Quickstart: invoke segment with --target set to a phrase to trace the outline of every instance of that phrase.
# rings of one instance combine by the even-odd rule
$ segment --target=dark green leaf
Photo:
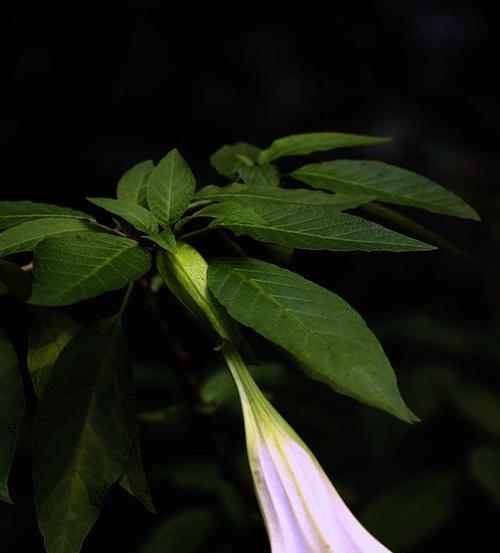
[[[128,356],[120,322],[116,321],[104,332],[81,332],[63,349],[56,362],[39,404],[34,425],[34,462],[35,502],[39,523],[48,553],[77,553],[100,512],[109,487],[119,479],[127,463],[136,430],[136,407]]]
[[[146,208],[147,206],[147,181],[154,167],[152,160],[148,160],[143,162],[136,164],[123,175],[117,185],[117,199],[132,202]]]
[[[313,164],[309,164],[294,171],[291,176],[302,182],[321,189],[350,194],[355,193],[371,195],[381,201],[420,208],[431,212],[469,219],[479,220],[479,216],[475,211],[456,195],[429,179],[407,170],[378,161],[339,160]]]
[[[152,535],[139,550],[138,553],[197,553],[203,551],[202,547],[209,537],[213,529],[214,523],[214,519],[213,515],[210,511],[198,509],[194,509],[165,520],[160,526],[156,528]]]
[[[140,231],[149,234],[155,234],[158,230],[158,222],[150,211],[143,207],[137,204],[127,200],[103,198],[86,198],[92,203],[104,209],[109,212],[119,216],[129,223],[135,228]]]
[[[68,237],[45,240],[35,250],[33,294],[31,300],[31,304],[57,306],[70,304],[100,295],[105,292],[120,289],[141,276],[150,269],[151,257],[149,252],[130,239],[107,234],[96,234],[89,236]]]
[[[474,449],[469,458],[469,466],[472,474],[478,483],[486,492],[497,505],[500,509],[500,447],[497,445],[481,446]]]
[[[45,309],[37,309],[32,312],[31,325],[29,332],[27,362],[34,389],[38,397],[42,396],[53,367],[59,355],[63,349],[82,328],[79,324],[61,311]]]
[[[18,427],[24,413],[24,397],[22,380],[18,368],[18,362],[16,354],[10,342],[0,329],[0,499],[8,503],[12,503],[9,493],[8,482],[10,470],[16,447]]]
[[[37,203],[29,201],[0,201],[0,229],[4,229],[26,222],[44,218],[57,219],[80,219],[92,221],[95,219],[92,216],[82,212],[68,208],[44,203]]]
[[[294,204],[308,206],[329,206],[334,207],[338,210],[343,210],[357,207],[374,199],[373,196],[345,194],[334,194],[323,192],[304,189],[287,189],[275,187],[234,183],[223,187],[211,185],[205,187],[198,191],[195,196],[197,200],[216,200],[233,199],[247,201],[263,199],[269,200],[281,205]]]
[[[178,151],[175,148],[166,155],[153,170],[148,180],[147,189],[147,198],[149,207],[151,211],[162,225],[166,227],[176,222],[182,215],[188,206],[193,196],[195,188],[195,179],[189,167]]]
[[[236,177],[240,168],[246,166],[250,166],[257,162],[261,149],[253,145],[244,142],[240,142],[232,145],[224,145],[212,155],[210,159],[212,166],[216,169],[218,173],[231,179]]]
[[[238,169],[238,173],[245,183],[266,186],[278,186],[280,183],[280,176],[278,168],[271,164],[257,166],[255,165],[248,166],[244,165]]]
[[[21,252],[30,251],[34,249],[38,243],[48,237],[59,236],[70,233],[79,234],[95,232],[89,224],[81,220],[65,218],[55,219],[47,218],[39,220],[29,221],[8,229],[0,234],[0,257],[10,254]]]
[[[0,259],[0,282],[5,288],[5,293],[10,293],[23,301],[28,301],[31,295],[32,287],[32,278],[30,272],[22,270],[22,268],[17,265],[6,260]]]
[[[162,248],[171,253],[175,253],[177,248],[176,243],[175,237],[172,231],[168,227],[159,233],[154,234],[142,237],[155,243]]]
[[[153,513],[157,513],[151,495],[142,463],[142,457],[139,436],[136,434],[129,456],[125,470],[119,481],[120,486],[124,489],[131,495],[140,501],[144,508]]]
[[[197,212],[195,217],[208,217],[216,219],[210,225],[229,229],[237,235],[247,235],[256,240],[301,249],[346,251],[350,250],[371,251],[422,251],[435,249],[435,247],[405,236],[361,218],[343,213],[332,207],[296,205],[288,205],[272,200],[252,198],[252,199],[225,200],[218,204],[210,205]]]
[[[408,550],[421,542],[451,517],[458,505],[455,496],[458,480],[453,474],[439,473],[422,475],[413,475],[410,479],[399,482],[380,492],[366,507],[361,517],[363,523],[375,536],[392,549],[399,551]]]
[[[338,148],[380,144],[389,142],[391,138],[330,132],[320,132],[292,135],[277,139],[272,143],[270,147],[261,152],[259,158],[259,163],[264,164],[279,158],[290,156],[306,155],[314,152],[318,152],[336,149]]]
[[[408,422],[415,419],[401,398],[393,370],[380,344],[359,315],[341,298],[329,291],[285,269],[254,259],[221,259],[210,263],[208,273],[208,286],[217,299],[223,304],[234,318],[285,349],[301,363],[310,376],[327,384],[337,391],[370,405],[380,408]]]

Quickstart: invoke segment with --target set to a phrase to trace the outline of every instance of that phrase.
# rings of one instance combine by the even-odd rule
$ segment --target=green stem
[[[246,251],[234,240],[224,232],[221,228],[219,233],[226,243],[234,249],[237,254],[241,257],[249,257]]]
[[[182,235],[177,239],[182,240],[187,240],[196,236],[202,235],[214,230],[218,227],[214,226],[210,226],[210,225],[194,231],[192,231]]]
[[[134,284],[136,282],[131,282],[128,286],[126,290],[120,306],[118,311],[115,318],[120,319],[123,315],[123,314],[128,304]]]

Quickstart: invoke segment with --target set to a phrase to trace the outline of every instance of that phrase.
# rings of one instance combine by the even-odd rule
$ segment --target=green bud
[[[162,278],[172,293],[198,323],[210,334],[218,340],[236,343],[240,341],[239,331],[237,325],[209,291],[207,285],[207,274],[208,264],[198,251],[187,242],[177,241],[177,250],[175,254],[159,249],[157,256],[157,267]]]

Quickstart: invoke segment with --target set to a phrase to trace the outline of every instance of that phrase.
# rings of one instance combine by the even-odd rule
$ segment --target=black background
[[[395,143],[341,154],[374,158],[399,164],[431,177],[464,197],[484,218],[480,224],[406,211],[480,258],[475,264],[443,251],[417,255],[297,253],[291,267],[344,296],[377,329],[389,321],[421,314],[456,324],[460,330],[489,334],[498,324],[499,288],[497,268],[500,207],[498,141],[500,126],[496,20],[488,2],[393,2],[380,0],[348,3],[325,2],[291,3],[173,4],[166,2],[105,3],[92,9],[85,3],[34,7],[20,4],[3,18],[2,51],[4,56],[0,134],[2,199],[29,199],[85,208],[84,196],[112,196],[119,176],[134,163],[149,158],[157,160],[173,147],[178,147],[203,185],[218,180],[207,159],[219,145],[244,140],[265,147],[276,137],[299,132],[330,130],[395,136]],[[382,457],[374,485],[360,464],[347,475],[361,487],[361,495],[368,498],[379,483],[390,480],[390,472],[415,467],[459,467],[463,440],[474,446],[483,436],[450,410],[428,428],[410,454]],[[499,513],[478,490],[456,499],[471,503],[414,551],[440,551],[466,545],[484,547],[494,534],[492,524]],[[156,523],[123,495],[113,495],[85,551],[98,551],[112,532],[118,549],[131,552]],[[15,474],[20,511],[2,507],[9,550],[41,551],[29,496],[29,462],[23,455]],[[134,298],[128,320],[132,349],[136,359],[162,356],[144,341],[152,328],[135,320],[141,315],[140,298]],[[498,387],[498,366],[479,367],[476,358],[458,359],[457,368],[489,387]],[[433,356],[415,344],[411,352],[396,344],[393,348],[394,366],[405,365],[406,358]],[[158,444],[145,438],[146,465],[153,465],[155,454],[165,459],[172,444]],[[159,490],[160,514],[176,511],[167,491]],[[82,309],[84,319],[94,308],[104,312],[117,303],[114,297]],[[283,169],[298,166],[302,160],[284,160]],[[312,437],[312,446],[321,447],[321,439]]]

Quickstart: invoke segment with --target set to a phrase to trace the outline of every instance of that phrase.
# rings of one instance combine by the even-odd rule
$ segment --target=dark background
[[[297,253],[290,267],[344,296],[363,315],[381,339],[399,375],[404,394],[423,422],[411,428],[338,396],[304,378],[291,366],[279,377],[266,383],[281,410],[316,453],[355,511],[395,551],[419,552],[485,548],[494,538],[500,505],[499,460],[500,416],[498,326],[500,291],[498,272],[500,195],[498,191],[500,115],[495,14],[486,2],[393,2],[381,0],[361,3],[310,2],[298,5],[248,3],[211,6],[184,3],[182,8],[165,2],[128,2],[91,9],[85,4],[36,8],[24,5],[3,17],[2,50],[4,56],[0,137],[2,156],[2,199],[29,199],[85,208],[84,196],[112,196],[119,176],[138,160],[159,158],[176,145],[191,165],[201,185],[218,180],[207,159],[219,145],[244,140],[265,147],[276,137],[293,133],[328,130],[395,136],[394,144],[339,154],[381,159],[426,174],[462,196],[484,218],[481,224],[404,211],[478,257],[474,263],[444,251],[419,254],[349,254]],[[116,550],[135,551],[159,522],[186,508],[219,505],[208,490],[175,481],[177,468],[191,461],[210,468],[220,433],[230,456],[241,456],[243,439],[240,420],[230,411],[215,416],[216,434],[207,433],[197,417],[143,427],[144,456],[159,513],[157,517],[146,513],[120,490],[112,490],[102,517],[83,551],[100,551],[111,536]],[[161,338],[136,293],[125,321],[137,370],[141,403],[145,409],[177,406],[181,399],[166,373]],[[31,502],[28,422],[13,476],[12,489],[16,507],[0,506],[1,551],[42,551]],[[265,549],[265,538],[250,499],[238,498],[245,523],[226,523],[228,509],[214,507],[219,530],[213,534],[214,552]],[[209,346],[164,293],[160,299],[177,336],[189,331],[186,345],[201,379],[216,356],[208,358]],[[113,309],[119,299],[113,294],[104,301],[86,303],[76,315],[84,320]],[[276,353],[255,340],[261,358],[276,358]],[[220,244],[199,240],[212,253],[226,253]],[[1,319],[10,307],[19,327],[24,319],[7,303]],[[303,159],[283,161],[284,170],[300,165]],[[214,548],[227,541],[228,550]]]

